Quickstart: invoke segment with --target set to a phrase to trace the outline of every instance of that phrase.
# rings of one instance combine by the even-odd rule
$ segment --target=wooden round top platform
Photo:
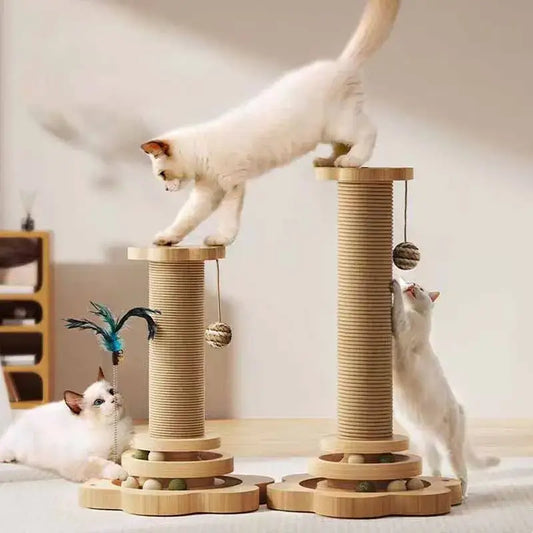
[[[358,168],[352,167],[348,168],[338,167],[327,167],[315,166],[315,174],[318,180],[332,180],[340,182],[365,183],[373,183],[397,181],[405,181],[412,180],[414,175],[413,168],[407,167],[394,168],[390,167],[362,167]]]
[[[225,257],[225,246],[153,246],[149,247],[128,247],[128,259],[133,260],[147,261],[163,263],[171,263],[191,261],[205,261],[221,259]]]

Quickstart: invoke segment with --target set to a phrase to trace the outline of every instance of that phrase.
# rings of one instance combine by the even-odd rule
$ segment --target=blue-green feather
[[[98,316],[108,325],[110,332],[117,332],[117,321],[111,312],[109,308],[105,306],[91,301],[90,303],[93,308],[92,313]]]
[[[115,352],[119,352],[123,350],[123,346],[124,344],[122,338],[115,333],[111,333],[108,337],[102,339],[102,343],[101,343],[106,350],[112,353]]]
[[[152,309],[143,307],[137,307],[131,309],[120,318],[117,323],[116,331],[120,331],[127,321],[131,318],[136,317],[144,319],[146,321],[148,329],[148,340],[152,340],[156,333],[157,329],[157,325],[153,319],[151,315],[157,314],[161,314],[161,312],[157,310]]]
[[[92,308],[91,313],[99,317],[104,323],[106,327],[102,327],[87,319],[66,319],[66,328],[71,329],[92,330],[96,335],[100,337],[100,344],[106,350],[112,353],[122,352],[124,345],[123,340],[119,334],[119,332],[130,318],[135,317],[143,318],[147,322],[149,340],[153,339],[157,329],[157,325],[151,315],[160,313],[159,311],[141,307],[132,308],[120,318],[115,318],[109,308],[105,306],[91,301]]]

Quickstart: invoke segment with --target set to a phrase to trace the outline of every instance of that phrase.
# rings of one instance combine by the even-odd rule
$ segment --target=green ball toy
[[[149,452],[145,450],[135,450],[134,454],[133,452],[133,456],[135,459],[142,460],[148,460],[148,458]]]
[[[184,479],[177,478],[171,480],[168,486],[168,490],[185,490],[188,488]]]
[[[356,491],[359,492],[375,492],[376,490],[374,483],[370,481],[360,481],[356,486]]]
[[[379,463],[394,463],[395,461],[394,455],[392,454],[384,454],[380,456],[378,460]]]

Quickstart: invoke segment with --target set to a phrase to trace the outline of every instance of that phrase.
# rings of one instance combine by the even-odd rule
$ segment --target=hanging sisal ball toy
[[[420,253],[418,248],[413,243],[405,241],[399,244],[394,248],[393,253],[393,259],[394,263],[399,269],[404,270],[409,270],[414,269],[417,265],[420,259]]]
[[[420,260],[420,252],[416,245],[407,241],[407,196],[408,188],[407,181],[405,181],[404,212],[404,241],[396,246],[393,251],[393,261],[396,267],[402,270],[410,270],[415,268]]]
[[[220,348],[230,344],[232,337],[232,332],[230,326],[222,322],[221,311],[220,280],[219,260],[216,260],[217,272],[217,291],[218,313],[218,321],[209,325],[205,331],[204,337],[207,343],[214,348]]]

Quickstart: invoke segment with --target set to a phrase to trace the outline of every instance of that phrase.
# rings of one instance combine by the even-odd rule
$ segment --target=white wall
[[[153,233],[168,223],[185,197],[161,192],[137,146],[146,135],[211,117],[251,96],[291,66],[339,52],[351,32],[363,4],[362,0],[334,0],[328,3],[304,0],[196,2],[148,1],[4,0],[2,59],[2,113],[0,225],[14,229],[21,218],[19,189],[37,187],[40,193],[35,211],[38,227],[55,232],[57,349],[56,396],[65,388],[83,388],[104,358],[90,335],[64,331],[59,318],[84,314],[90,298],[119,310],[146,302],[145,266],[124,261],[126,245],[148,243]],[[410,238],[422,248],[423,260],[413,276],[429,288],[443,291],[435,312],[434,344],[450,380],[474,417],[531,417],[532,402],[530,273],[533,188],[531,32],[532,4],[526,0],[412,1],[405,2],[392,39],[368,67],[369,109],[381,129],[372,165],[413,165],[417,178],[410,188]],[[236,338],[227,352],[208,351],[208,413],[214,417],[314,417],[335,416],[335,186],[314,181],[310,155],[249,185],[242,232],[222,266],[224,306]],[[92,115],[112,116],[98,140],[108,146],[122,144],[128,158],[109,167],[92,154],[66,144],[44,131],[34,118],[44,110],[62,109],[69,117],[84,108]],[[135,416],[146,416],[146,347],[141,326],[131,328],[121,380]],[[214,318],[214,267],[208,265],[208,314]],[[397,188],[396,224],[399,239],[401,188]],[[208,231],[204,225],[191,239],[197,241]]]

